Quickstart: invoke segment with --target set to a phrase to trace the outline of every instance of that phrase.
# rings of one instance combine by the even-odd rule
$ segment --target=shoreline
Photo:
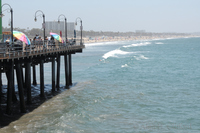
[[[131,37],[103,37],[105,38],[99,37],[95,37],[94,39],[88,38],[83,38],[84,42],[84,44],[99,43],[106,42],[110,42],[125,41],[135,41],[150,40],[155,40],[170,39],[185,38],[191,38],[198,37],[196,38],[200,37],[200,36],[188,35],[190,36],[174,36],[169,35],[167,36],[147,36]]]

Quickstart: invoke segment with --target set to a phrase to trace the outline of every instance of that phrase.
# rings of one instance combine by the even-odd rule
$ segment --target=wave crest
[[[130,44],[132,45],[122,46],[125,48],[132,47],[145,46],[151,44],[151,42],[142,42],[143,43]]]
[[[139,56],[135,56],[133,57],[137,60],[147,59],[146,60],[150,58],[143,56],[145,55],[140,55]]]
[[[102,56],[105,60],[106,59],[110,57],[119,57],[116,55],[125,55],[133,53],[134,52],[128,52],[117,49],[115,50],[113,50],[107,53]]]

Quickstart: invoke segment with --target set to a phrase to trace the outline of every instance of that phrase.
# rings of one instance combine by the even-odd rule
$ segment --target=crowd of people
[[[14,37],[13,39],[13,43],[11,46],[11,40],[10,36],[8,36],[5,38],[4,39],[4,43],[6,43],[7,47],[7,49],[19,50],[23,50],[23,51],[27,49],[33,48],[37,48],[41,49],[46,48],[59,47],[59,45],[63,46],[64,44],[64,46],[68,45],[72,45],[76,44],[76,39],[70,38],[72,39],[70,39],[65,42],[66,41],[59,42],[57,39],[56,40],[52,34],[50,37],[45,36],[44,40],[41,36],[40,37],[37,33],[36,36],[32,39],[30,39],[31,45],[28,45],[24,42]]]

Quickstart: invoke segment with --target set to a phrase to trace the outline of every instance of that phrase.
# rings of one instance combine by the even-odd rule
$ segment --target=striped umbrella
[[[13,35],[15,38],[24,42],[28,45],[32,44],[31,43],[28,37],[23,33],[19,31],[13,31]]]
[[[52,32],[50,32],[50,36],[51,34],[57,41],[58,39],[58,41],[63,43],[63,41],[61,37],[57,34]]]

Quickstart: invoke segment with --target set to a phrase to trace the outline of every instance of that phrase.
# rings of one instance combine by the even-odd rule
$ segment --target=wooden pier
[[[77,53],[81,53],[83,48],[85,47],[80,40],[76,40],[73,45],[69,43],[65,44],[58,44],[54,45],[46,43],[41,45],[32,44],[26,47],[25,49],[19,48],[20,50],[12,46],[10,47],[6,46],[6,44],[1,44],[7,47],[1,47],[0,58],[0,93],[1,95],[2,89],[2,73],[5,73],[7,78],[7,92],[6,109],[5,114],[11,114],[13,101],[17,100],[15,95],[14,82],[15,72],[16,74],[20,106],[21,113],[26,113],[26,104],[32,104],[31,88],[31,84],[37,85],[36,72],[35,68],[38,64],[40,68],[40,97],[45,97],[44,88],[44,74],[45,76],[44,63],[52,62],[52,93],[59,89],[60,85],[60,62],[61,56],[64,56],[65,79],[65,87],[68,88],[72,83],[72,62],[71,55]],[[24,96],[24,91],[26,91],[26,102]],[[2,96],[0,95],[0,104],[1,104],[1,100]],[[23,72],[23,67],[25,70],[25,75]],[[32,74],[30,73],[32,69]],[[57,64],[57,67],[54,66]],[[54,69],[57,68],[57,70]],[[0,107],[1,110],[1,105]]]

